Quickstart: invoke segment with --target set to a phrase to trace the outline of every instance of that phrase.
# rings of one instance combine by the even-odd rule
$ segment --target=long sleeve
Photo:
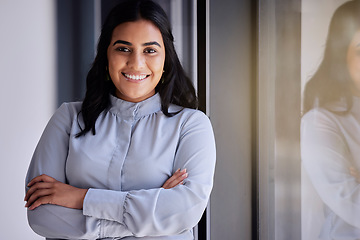
[[[346,133],[340,129],[340,126],[329,113],[324,110],[315,109],[305,115],[302,120],[301,133],[301,155],[304,167],[313,185],[324,203],[340,218],[348,224],[355,227],[360,228],[360,185],[350,173],[350,167],[355,166],[349,149],[349,145],[344,136]],[[354,132],[356,129],[352,129]]]
[[[109,235],[105,237],[128,236],[128,233],[121,224],[84,216],[81,210],[76,210],[54,205],[43,205],[33,210],[28,210],[28,220],[31,227],[36,233],[47,238],[62,239],[95,239]],[[50,120],[43,133],[34,153],[26,178],[26,185],[33,178],[42,174],[46,174],[62,182],[67,183],[65,169],[68,153],[71,128],[77,112],[74,108],[80,105],[75,105],[63,104],[56,112]]]
[[[134,239],[138,237],[145,239],[174,239],[193,239],[192,229],[200,219],[207,204],[212,187],[215,163],[215,143],[212,128],[208,117],[199,111],[172,105],[169,112],[180,112],[172,117],[167,117],[161,112],[161,95],[157,94],[139,103],[127,102],[110,95],[111,105],[109,109],[101,113],[96,122],[96,136],[90,133],[76,139],[75,134],[79,132],[82,119],[77,117],[82,103],[71,103],[63,105],[58,109],[46,127],[33,156],[27,176],[26,183],[38,175],[46,174],[58,180],[76,187],[88,189],[83,205],[83,210],[70,209],[53,205],[43,205],[28,213],[29,224],[35,232],[50,239],[102,239],[119,238]],[[184,184],[171,189],[160,188],[177,168],[186,169],[189,175]]]
[[[212,187],[216,156],[215,147],[215,143],[212,128],[209,119],[202,113],[198,111],[194,111],[182,124],[173,164],[174,169],[181,168],[186,168],[189,175],[184,184],[170,189],[159,188],[125,191],[117,191],[98,189],[89,189],[84,201],[84,207],[83,211],[85,215],[117,222],[124,225],[136,237],[152,236],[173,235],[181,233],[194,227],[200,219],[206,207]]]

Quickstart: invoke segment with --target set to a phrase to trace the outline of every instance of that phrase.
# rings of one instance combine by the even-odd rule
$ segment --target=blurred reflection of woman
[[[174,48],[171,29],[165,13],[157,4],[146,0],[131,0],[117,6],[112,10],[104,23],[99,41],[97,55],[87,78],[87,91],[83,103],[65,103],[55,113],[46,127],[33,156],[26,179],[26,197],[29,223],[35,232],[49,239],[193,239],[192,229],[200,219],[207,204],[212,187],[215,162],[215,147],[212,129],[209,119],[202,112],[195,110],[197,103],[194,89],[191,82],[185,75]]]
[[[301,154],[304,169],[310,181],[323,203],[324,208],[320,210],[323,217],[321,229],[316,229],[318,237],[311,239],[360,239],[360,185],[357,171],[360,167],[360,1],[356,0],[345,3],[336,10],[331,21],[323,60],[317,71],[307,84],[304,95],[304,115],[302,119],[301,132]]]

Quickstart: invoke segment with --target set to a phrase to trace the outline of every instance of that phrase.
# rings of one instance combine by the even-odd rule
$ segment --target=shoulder
[[[172,118],[177,119],[178,125],[182,134],[185,134],[189,132],[207,132],[207,133],[212,135],[213,134],[213,130],[209,117],[201,111],[196,109],[184,108],[183,108],[176,106],[172,106],[169,108],[169,112],[175,112],[174,110],[178,110],[176,112],[179,112],[174,116],[170,118]]]
[[[173,117],[176,117],[181,118],[184,122],[194,122],[205,123],[205,122],[210,124],[210,122],[209,118],[206,114],[201,111],[196,109],[186,108],[175,105],[170,105],[169,110],[169,112],[179,112]]]
[[[342,117],[324,108],[314,108],[309,111],[302,117],[301,122],[302,127],[304,127],[308,125],[319,126],[336,126],[338,121]]]
[[[64,112],[64,111],[68,111],[70,113],[77,113],[81,110],[82,102],[65,102],[61,104],[57,111]]]
[[[210,124],[210,120],[208,116],[206,114],[199,110],[185,108],[183,111],[185,112],[183,113],[186,117],[188,122],[195,122],[203,124]]]
[[[70,117],[76,115],[80,112],[81,108],[82,102],[65,102],[61,104],[59,108],[55,111],[54,116],[59,115],[66,116],[66,115]]]
[[[301,140],[303,146],[319,144],[319,143],[326,144],[330,143],[333,141],[337,142],[339,141],[343,141],[344,137],[344,125],[346,125],[344,116],[334,113],[323,108],[314,108],[308,112],[302,117],[301,124]]]
[[[72,125],[73,120],[76,119],[81,108],[81,102],[65,102],[60,105],[60,106],[55,112],[51,118],[49,122],[50,125],[64,125],[68,126]]]

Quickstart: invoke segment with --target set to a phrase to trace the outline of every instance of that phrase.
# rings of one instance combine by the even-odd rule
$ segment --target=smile
[[[122,73],[127,79],[132,80],[139,81],[143,80],[149,76],[151,75],[143,75],[145,74],[138,75],[134,75],[130,74]]]

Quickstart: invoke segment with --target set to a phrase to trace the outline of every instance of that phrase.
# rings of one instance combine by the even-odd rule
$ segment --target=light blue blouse
[[[111,108],[100,115],[96,122],[96,135],[89,133],[79,138],[75,137],[83,123],[80,114],[78,119],[78,114],[82,103],[65,103],[55,113],[47,125],[35,151],[26,178],[26,183],[38,175],[46,174],[58,180],[80,188],[89,188],[84,200],[83,210],[76,210],[54,205],[43,205],[32,211],[28,210],[29,224],[35,232],[47,238],[56,239],[167,239],[180,239],[184,240],[193,239],[192,229],[198,222],[207,205],[212,187],[216,156],[213,132],[209,118],[198,110],[184,109],[174,105],[170,105],[169,112],[181,111],[173,117],[166,117],[161,110],[160,94],[155,95],[139,103],[126,102],[111,95]],[[183,184],[170,189],[160,188],[164,183],[178,168],[186,168],[189,175]]]

